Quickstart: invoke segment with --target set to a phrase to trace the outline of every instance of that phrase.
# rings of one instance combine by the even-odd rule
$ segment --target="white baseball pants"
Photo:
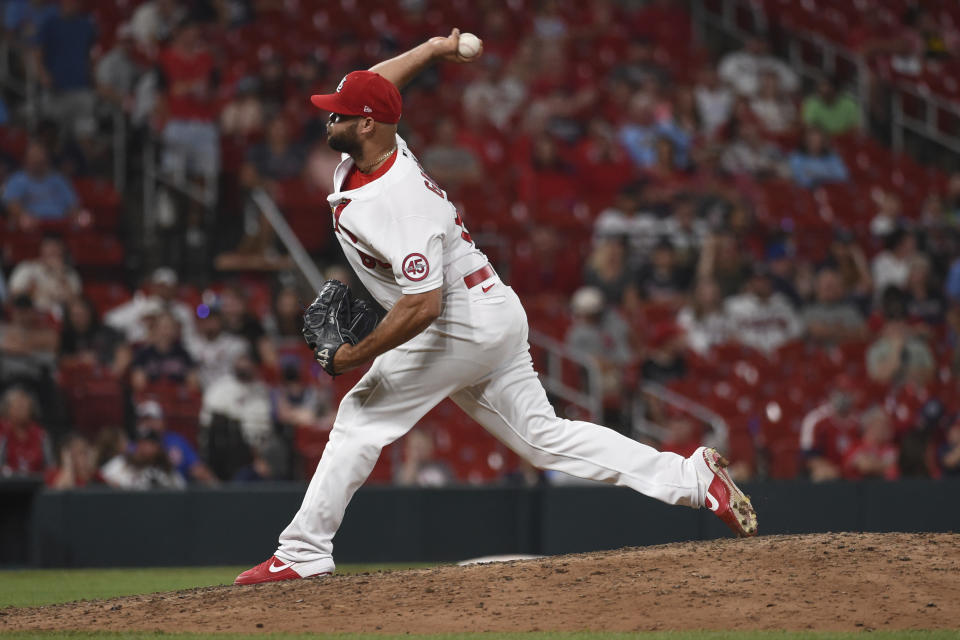
[[[492,278],[496,285],[484,294],[480,285],[469,289],[461,282],[445,295],[443,315],[416,338],[376,358],[371,369],[342,400],[330,437],[298,513],[280,536],[276,557],[287,562],[310,562],[309,572],[333,571],[332,542],[351,496],[370,474],[383,448],[406,434],[429,410],[448,397],[500,441],[538,468],[557,470],[574,476],[626,486],[665,503],[701,507],[706,489],[699,480],[692,461],[672,453],[658,451],[599,425],[557,417],[537,376],[529,354],[527,318],[513,289]]]

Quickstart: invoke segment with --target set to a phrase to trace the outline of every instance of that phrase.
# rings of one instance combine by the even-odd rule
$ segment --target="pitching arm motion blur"
[[[407,84],[428,65],[438,60],[445,60],[459,63],[472,62],[478,58],[480,54],[467,59],[457,53],[459,44],[460,30],[454,27],[449,36],[437,36],[395,57],[379,63],[370,68],[370,71],[378,73],[389,80],[400,89]]]

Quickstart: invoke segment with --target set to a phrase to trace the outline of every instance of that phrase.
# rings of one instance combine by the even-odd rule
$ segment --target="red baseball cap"
[[[320,94],[311,96],[312,104],[321,109],[335,113],[356,116],[368,116],[379,122],[394,124],[398,122],[401,116],[402,100],[400,93],[394,84],[382,76],[374,72],[362,70],[349,73],[342,80],[333,94]]]

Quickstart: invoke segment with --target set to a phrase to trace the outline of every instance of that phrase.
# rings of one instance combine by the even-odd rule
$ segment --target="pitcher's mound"
[[[960,625],[960,536],[949,534],[865,534],[844,533],[684,543],[505,563],[353,575],[246,587],[211,587],[180,592],[2,611],[0,630],[49,629],[257,632],[264,631],[429,633],[491,631],[733,629],[848,630],[872,629],[953,628]]]

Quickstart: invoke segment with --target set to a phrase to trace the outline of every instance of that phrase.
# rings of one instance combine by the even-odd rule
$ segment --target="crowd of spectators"
[[[3,157],[3,228],[21,233],[95,225],[70,183],[78,177],[107,175],[99,132],[106,103],[160,144],[159,167],[168,179],[216,194],[213,214],[162,189],[154,213],[164,244],[162,262],[131,295],[92,300],[87,293],[111,279],[73,269],[66,243],[56,234],[45,235],[36,255],[0,273],[0,298],[7,309],[0,327],[0,470],[43,474],[52,486],[67,488],[98,482],[126,488],[297,478],[304,470],[301,428],[329,431],[336,395],[324,378],[316,378],[299,340],[300,311],[311,296],[281,275],[291,264],[250,197],[261,190],[278,202],[304,244],[333,269],[339,258],[322,238],[326,194],[337,157],[323,143],[324,115],[313,110],[305,96],[443,30],[454,8],[462,26],[484,37],[485,55],[477,64],[431,69],[406,90],[401,134],[459,206],[482,246],[498,246],[497,269],[525,300],[533,327],[566,342],[577,360],[600,371],[605,423],[671,451],[687,452],[710,436],[702,421],[638,391],[648,381],[676,389],[709,378],[704,363],[747,382],[729,414],[710,393],[691,397],[726,418],[740,476],[805,473],[819,479],[960,472],[955,343],[960,332],[960,267],[957,226],[960,215],[960,174],[918,185],[865,179],[859,149],[870,144],[872,104],[858,103],[841,77],[808,84],[759,37],[712,58],[695,41],[686,2],[676,1],[568,3],[402,3],[350,18],[343,2],[292,15],[280,2],[147,0],[113,12],[77,0],[6,0],[3,25],[44,90],[40,116],[20,157]],[[756,372],[800,347],[809,387],[774,434],[743,406],[770,407]],[[444,448],[444,431],[425,428],[407,441],[392,476],[402,484],[438,485],[465,479],[436,453]],[[864,389],[826,389],[833,377],[814,368],[839,352]],[[792,207],[820,208],[833,189],[840,189],[828,223],[809,228]],[[933,43],[930,14],[920,13],[903,27]],[[800,468],[782,466],[770,451],[788,439]],[[500,466],[499,474],[537,483],[535,471]],[[113,411],[87,415],[99,393],[113,402]],[[657,431],[636,430],[638,408]],[[871,209],[866,217],[852,217],[853,202]]]

